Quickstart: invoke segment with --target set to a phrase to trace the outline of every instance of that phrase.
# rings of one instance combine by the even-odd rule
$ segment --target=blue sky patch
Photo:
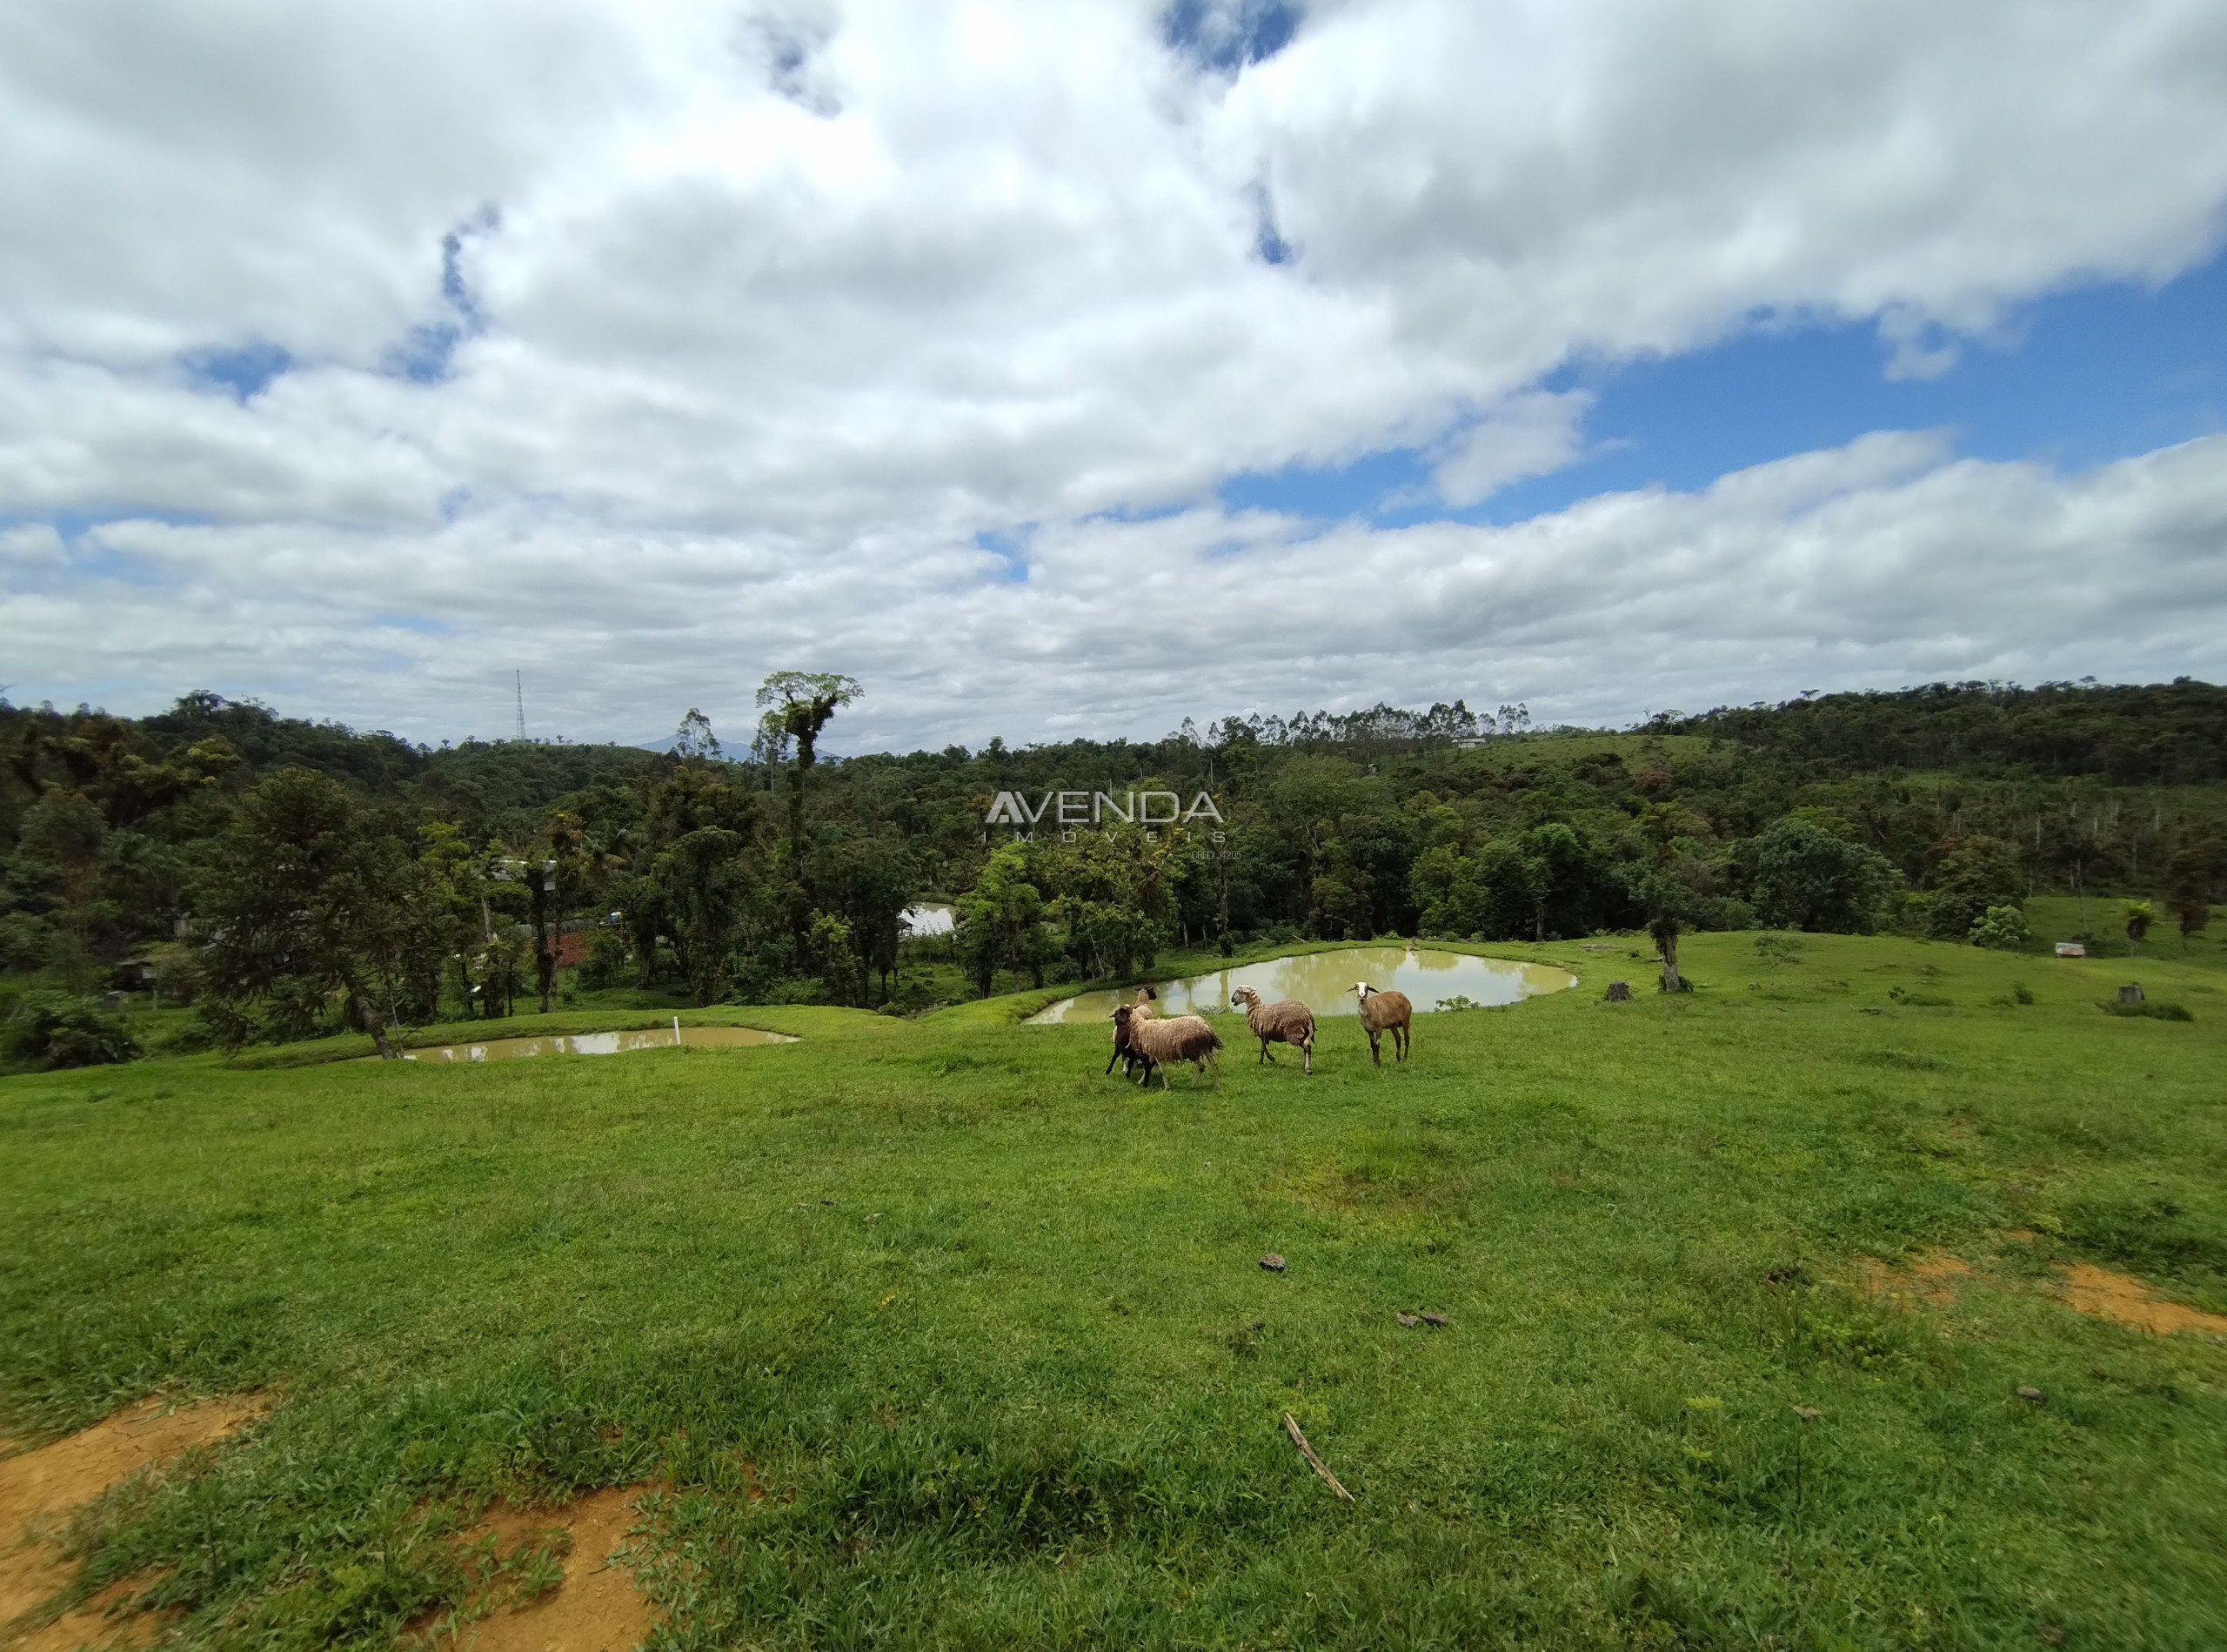
[[[1229,74],[1274,56],[1289,42],[1297,30],[1301,9],[1283,0],[1176,0],[1160,17],[1161,38],[1168,49],[1189,58],[1205,70]]]
[[[1687,354],[1626,362],[1577,361],[1548,377],[1542,389],[1589,391],[1596,399],[1583,425],[1582,457],[1561,470],[1508,485],[1475,506],[1456,511],[1430,501],[1428,462],[1414,449],[1383,451],[1339,466],[1233,477],[1219,491],[1224,505],[1334,518],[1358,516],[1386,526],[1431,519],[1510,522],[1562,509],[1588,497],[1659,485],[1684,492],[1705,487],[1722,475],[1801,452],[1842,445],[1871,431],[1950,428],[1960,454],[1996,460],[2034,459],[2071,472],[2227,429],[2227,257],[2220,257],[2156,291],[2120,283],[2067,291],[2022,306],[1990,339],[1928,338],[1923,344],[1955,356],[1935,378],[1889,377],[1896,350],[1872,323],[1781,326],[1766,321],[1722,344]]]
[[[466,237],[492,232],[500,227],[500,213],[491,204],[471,220],[443,236],[440,294],[455,318],[412,326],[401,342],[384,353],[382,368],[389,374],[424,385],[440,384],[449,377],[456,348],[466,338],[485,331],[487,324],[476,295],[464,276],[461,259]]]
[[[255,341],[233,348],[211,346],[182,352],[177,359],[196,388],[229,393],[237,402],[244,404],[293,365],[293,358],[284,347],[267,341]]]
[[[1027,552],[1027,539],[1029,529],[1025,527],[1015,531],[984,530],[975,533],[974,541],[978,547],[1002,559],[1007,565],[1002,577],[1007,582],[1024,583],[1028,579],[1029,567]]]

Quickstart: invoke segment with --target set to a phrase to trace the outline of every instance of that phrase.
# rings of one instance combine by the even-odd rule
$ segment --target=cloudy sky
[[[429,739],[507,734],[516,669],[534,734],[659,740],[692,704],[741,737],[757,679],[777,667],[851,672],[869,687],[840,749],[1161,732],[1185,717],[1457,697],[1588,723],[1833,688],[1966,678],[2150,679],[2227,675],[2227,9],[2214,0],[1194,0],[1147,3],[668,3],[75,0],[0,10],[0,668],[10,698],[149,712],[195,686]]]

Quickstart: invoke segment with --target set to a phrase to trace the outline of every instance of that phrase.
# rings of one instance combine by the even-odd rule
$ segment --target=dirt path
[[[223,1440],[264,1412],[264,1402],[253,1398],[216,1401],[173,1408],[158,1397],[116,1414],[78,1434],[0,1459],[0,1644],[15,1652],[65,1652],[84,1642],[106,1641],[123,1628],[134,1645],[152,1640],[155,1622],[144,1615],[119,1625],[106,1609],[131,1592],[130,1585],[118,1585],[49,1624],[10,1634],[19,1619],[69,1584],[75,1570],[61,1547],[72,1513],[105,1490],[136,1473],[164,1465],[188,1450]]]

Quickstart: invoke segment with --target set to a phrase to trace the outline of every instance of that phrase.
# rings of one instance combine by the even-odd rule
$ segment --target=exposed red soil
[[[2079,1311],[2161,1334],[2186,1330],[2227,1337],[2227,1316],[2161,1298],[2135,1277],[2081,1262],[2066,1270],[2065,1297],[2069,1304]]]
[[[599,1491],[560,1508],[520,1510],[498,1502],[460,1542],[471,1546],[492,1540],[492,1568],[483,1593],[461,1619],[436,1627],[428,1638],[444,1652],[631,1652],[646,1636],[658,1615],[636,1588],[632,1572],[612,1556],[626,1546],[628,1534],[639,1520],[636,1505],[645,1486]],[[536,1551],[560,1561],[564,1577],[555,1587],[522,1603],[510,1604],[518,1576]]]
[[[1900,1299],[1914,1295],[1940,1305],[1955,1301],[1959,1282],[1971,1275],[1971,1267],[1957,1257],[1945,1254],[1936,1254],[1918,1259],[1906,1268],[1897,1268],[1866,1257],[1858,1259],[1859,1275],[1865,1288],[1874,1294]]]
[[[122,1582],[48,1623],[30,1625],[21,1621],[70,1583],[74,1570],[61,1542],[73,1512],[104,1491],[141,1470],[158,1469],[189,1450],[225,1439],[268,1408],[258,1397],[236,1398],[174,1408],[158,1397],[116,1414],[72,1436],[0,1458],[0,1642],[15,1652],[64,1652],[89,1642],[105,1642],[119,1636],[130,1646],[150,1643],[159,1625],[150,1614],[111,1615],[144,1585]]]

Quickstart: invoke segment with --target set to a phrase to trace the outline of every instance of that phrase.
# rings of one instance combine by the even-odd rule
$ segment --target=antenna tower
[[[522,743],[526,739],[526,727],[523,706],[522,672],[514,671],[514,683],[517,699],[516,739]]]

